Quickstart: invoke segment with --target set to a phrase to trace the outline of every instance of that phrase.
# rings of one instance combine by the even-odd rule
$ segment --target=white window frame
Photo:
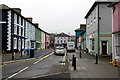
[[[22,39],[22,49],[24,49],[24,39]]]
[[[14,41],[14,49],[17,49],[17,38],[15,36]]]
[[[18,49],[20,52],[21,48],[21,39],[19,39],[18,45]]]
[[[17,26],[18,25],[14,24],[14,34],[18,35],[17,34]]]
[[[21,26],[19,26],[19,34],[21,37]]]

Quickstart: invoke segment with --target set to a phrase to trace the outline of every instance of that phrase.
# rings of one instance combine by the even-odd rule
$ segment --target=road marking
[[[27,67],[25,67],[25,68],[14,74],[10,76],[6,79],[4,80],[7,80],[13,77],[26,70],[27,69],[29,68]]]
[[[57,73],[49,74],[43,75],[32,77],[32,79],[43,77],[55,75],[60,74],[63,72],[59,72]]]
[[[33,60],[37,60],[43,57],[44,56],[39,56],[41,57],[27,59],[21,60],[12,61],[4,62],[2,66],[1,64],[0,67],[1,67],[5,66],[9,64],[13,64],[20,63]]]
[[[33,63],[36,64],[46,58],[53,54],[53,52],[43,57],[39,60]]]
[[[66,52],[65,55],[63,58],[63,62],[65,62],[66,56]],[[62,63],[62,65],[65,65],[65,63]]]

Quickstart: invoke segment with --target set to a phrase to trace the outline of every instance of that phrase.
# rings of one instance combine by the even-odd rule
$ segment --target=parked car
[[[73,42],[68,42],[67,45],[67,51],[74,51],[75,53],[75,43]]]
[[[55,49],[54,54],[57,55],[65,55],[65,48],[60,46],[57,46]]]

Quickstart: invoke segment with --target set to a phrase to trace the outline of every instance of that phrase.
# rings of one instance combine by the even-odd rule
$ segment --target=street
[[[24,80],[29,79],[34,79],[47,76],[60,74],[63,73],[68,73],[67,67],[62,63],[65,57],[66,56],[57,56],[53,54],[53,52],[41,58],[34,60],[28,61],[17,63],[9,64],[5,66],[4,65],[2,69],[3,69],[2,73],[3,71],[3,79],[26,79]],[[67,78],[70,76],[67,74],[68,76],[66,76]],[[63,78],[65,78],[64,75],[63,76],[62,74]],[[53,76],[52,78],[54,78]]]
[[[76,50],[76,52],[69,52],[65,54],[67,55],[62,56],[58,55],[54,55],[54,52],[52,52],[42,57],[34,59],[27,61],[18,62],[9,64],[2,67],[3,76],[3,80],[7,80],[12,79],[16,80],[17,79],[24,80],[28,80],[51,79],[61,79],[61,78],[69,80],[78,78],[79,79],[86,78],[90,79],[91,77],[92,79],[97,78],[105,79],[106,77],[106,80],[109,78],[111,80],[117,80],[118,78],[118,67],[115,67],[109,64],[108,65],[109,60],[109,56],[108,58],[100,57],[99,60],[99,64],[95,64],[95,57],[88,54],[82,52],[82,58],[79,58],[79,50]],[[72,56],[75,55],[76,59],[76,71],[72,66]]]

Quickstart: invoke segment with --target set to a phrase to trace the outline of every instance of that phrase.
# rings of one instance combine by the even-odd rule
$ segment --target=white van
[[[75,43],[73,42],[68,42],[67,45],[67,51],[74,51],[75,53]]]

